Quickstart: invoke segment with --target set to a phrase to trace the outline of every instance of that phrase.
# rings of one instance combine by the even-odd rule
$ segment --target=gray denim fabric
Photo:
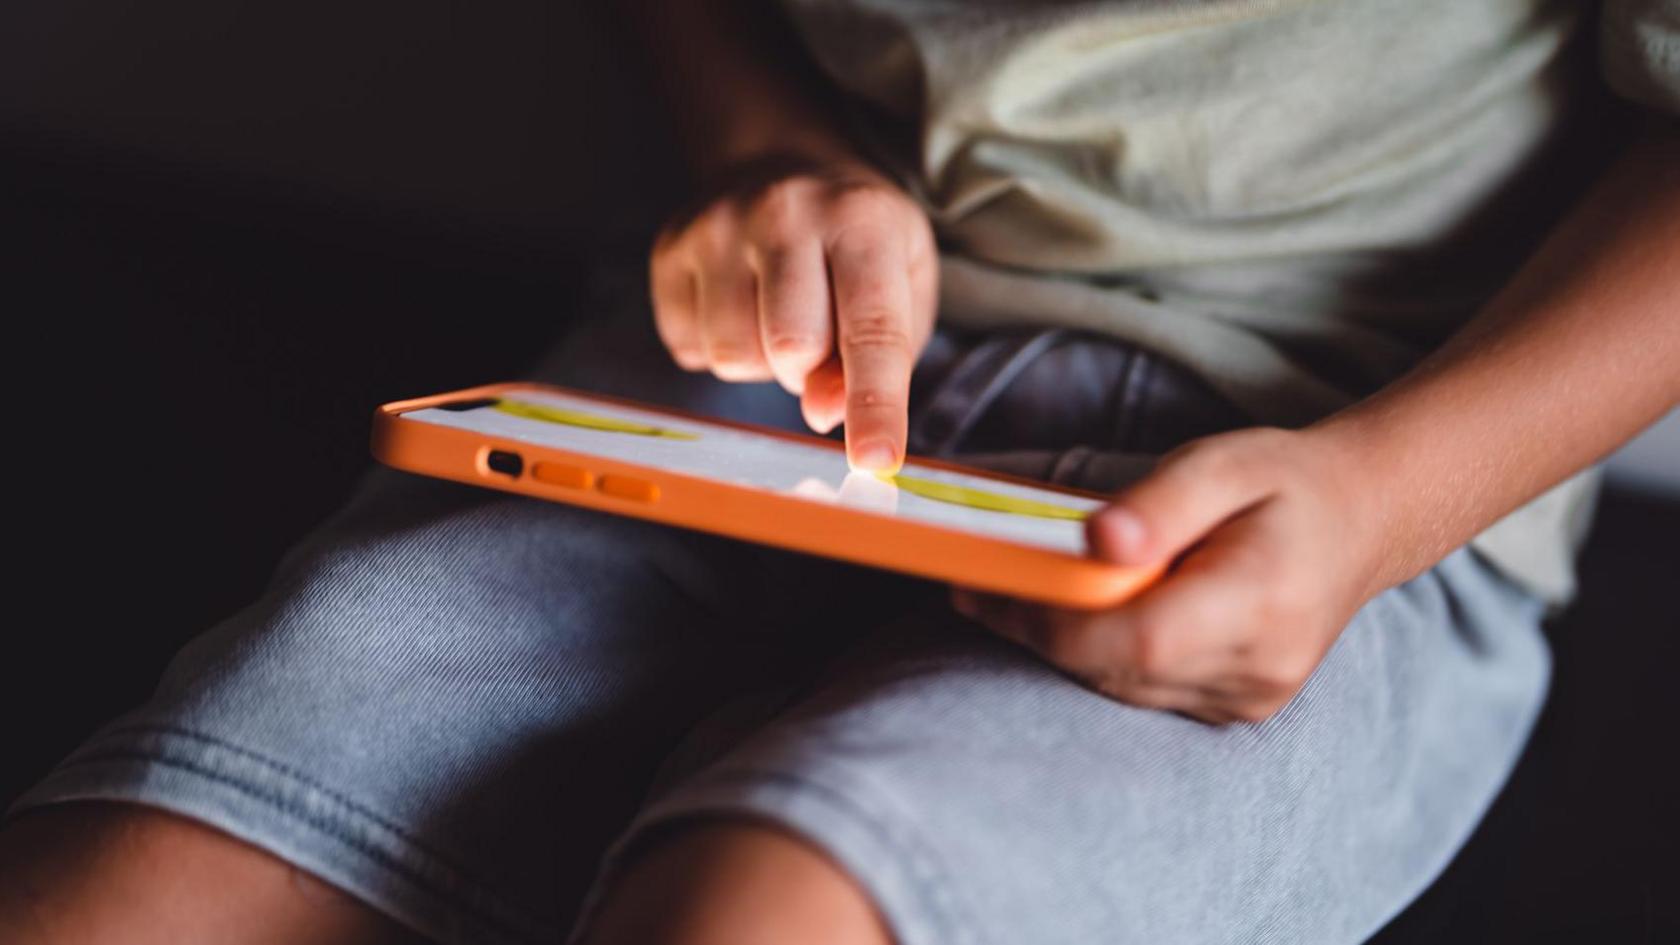
[[[1268,723],[1217,728],[1103,699],[951,614],[938,586],[540,501],[379,470],[347,508],[288,556],[264,598],[186,647],[148,703],[105,728],[20,801],[13,811],[79,799],[129,800],[195,818],[279,855],[448,945],[561,942],[617,837],[621,853],[683,818],[728,814],[770,819],[819,843],[871,892],[902,945],[981,943],[1355,943],[1417,895],[1462,843],[1512,766],[1543,698],[1548,669],[1538,602],[1465,551],[1363,609],[1296,702]],[[996,466],[1091,487],[1110,488],[1148,468],[1148,455],[1244,419],[1173,366],[1118,342],[1068,334],[980,335],[940,332],[922,361],[914,389],[917,449],[987,457]],[[769,385],[726,385],[667,366],[643,312],[629,311],[582,329],[542,376],[788,428],[799,425],[793,400]]]

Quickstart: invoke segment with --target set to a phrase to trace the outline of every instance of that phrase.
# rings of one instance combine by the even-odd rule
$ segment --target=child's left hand
[[[1263,720],[1282,708],[1306,682],[1352,615],[1378,588],[1380,522],[1344,449],[1308,431],[1250,429],[1197,440],[1168,455],[1151,475],[1121,493],[1086,523],[1094,555],[1128,566],[1180,559],[1161,581],[1113,611],[1066,610],[958,589],[952,599],[957,610],[1026,647],[1094,689],[1130,704],[1174,710],[1213,723]]]

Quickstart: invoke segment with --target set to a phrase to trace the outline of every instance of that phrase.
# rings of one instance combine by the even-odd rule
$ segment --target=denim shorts
[[[1367,604],[1298,697],[1269,722],[1217,727],[1104,699],[951,613],[939,586],[639,521],[382,470],[372,473],[351,504],[288,555],[262,599],[185,647],[148,702],[104,728],[16,804],[15,811],[82,799],[135,802],[196,819],[286,859],[443,944],[558,943],[573,932],[602,876],[649,838],[691,818],[739,816],[775,823],[819,846],[863,884],[902,945],[1150,943],[1353,943],[1363,940],[1425,888],[1465,839],[1513,766],[1544,697],[1549,661],[1539,626],[1542,605],[1467,550]],[[913,390],[913,447],[1092,489],[1118,487],[1179,441],[1245,424],[1244,416],[1176,366],[1115,341],[1059,332],[969,334],[940,330],[920,363]],[[657,346],[645,308],[625,305],[581,325],[536,377],[789,428],[800,425],[794,400],[770,385],[729,385],[674,369]]]

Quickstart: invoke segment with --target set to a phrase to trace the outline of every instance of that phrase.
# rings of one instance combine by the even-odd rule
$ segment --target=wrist
[[[1407,525],[1409,513],[1401,480],[1403,465],[1387,453],[1389,445],[1383,431],[1363,418],[1337,415],[1299,431],[1304,448],[1319,471],[1322,490],[1332,504],[1342,537],[1343,552],[1360,599],[1365,600],[1414,576],[1414,555],[1407,552],[1418,544]]]

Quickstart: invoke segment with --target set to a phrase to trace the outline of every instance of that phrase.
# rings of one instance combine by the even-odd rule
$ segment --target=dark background
[[[588,278],[607,260],[633,258],[681,190],[661,124],[637,78],[636,58],[591,4],[529,0],[470,5],[429,0],[261,4],[230,0],[27,0],[0,5],[0,291],[10,379],[12,599],[0,656],[0,806],[111,714],[139,700],[178,645],[256,595],[281,551],[341,501],[365,466],[370,410],[382,401],[507,377],[528,363],[587,300]],[[1622,489],[1610,492],[1583,563],[1584,596],[1553,632],[1559,661],[1553,698],[1523,765],[1477,837],[1438,884],[1384,934],[1386,942],[1657,942],[1680,935],[1679,778],[1670,767],[1680,706],[1672,585],[1680,573],[1680,503]]]

